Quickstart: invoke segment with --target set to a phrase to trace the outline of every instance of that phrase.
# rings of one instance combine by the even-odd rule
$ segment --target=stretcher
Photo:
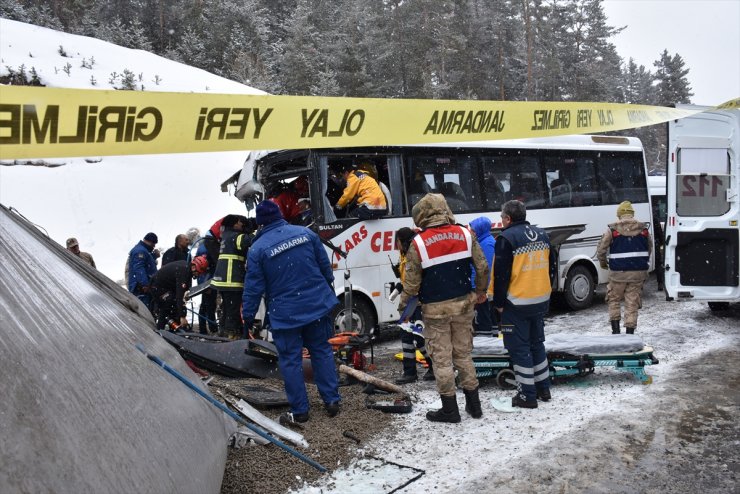
[[[610,367],[620,371],[630,372],[644,384],[650,384],[653,378],[645,373],[645,366],[659,364],[658,359],[654,356],[652,347],[645,345],[639,335],[603,335],[553,334],[546,337],[545,346],[547,354],[551,379],[556,380],[574,376],[583,376],[593,373],[596,367]],[[500,337],[476,336],[473,342],[473,360],[478,378],[494,378],[500,387],[510,389],[516,386],[513,365]]]

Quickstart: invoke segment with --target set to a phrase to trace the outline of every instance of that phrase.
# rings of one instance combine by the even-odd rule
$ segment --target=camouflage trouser
[[[475,369],[471,355],[472,351],[473,337],[472,321],[474,312],[472,308],[459,315],[440,318],[424,318],[425,327],[424,331],[428,351],[434,364],[434,373],[439,394],[443,396],[453,396],[456,392],[454,369],[457,369],[461,386],[466,390],[472,390],[478,387]]]
[[[618,282],[609,280],[607,290],[606,300],[608,304],[609,316],[610,321],[621,319],[621,303],[624,299],[625,312],[624,317],[624,326],[627,328],[636,328],[637,324],[638,310],[642,307],[641,298],[644,281],[626,282]]]

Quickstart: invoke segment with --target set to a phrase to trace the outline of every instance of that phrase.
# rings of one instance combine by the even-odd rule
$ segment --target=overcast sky
[[[690,70],[688,77],[693,91],[692,103],[706,105],[716,105],[740,96],[740,0],[604,0],[603,4],[610,25],[617,27],[627,26],[623,32],[611,39],[626,62],[631,56],[638,65],[644,65],[648,70],[654,71],[653,63],[665,48],[672,55],[679,53]]]

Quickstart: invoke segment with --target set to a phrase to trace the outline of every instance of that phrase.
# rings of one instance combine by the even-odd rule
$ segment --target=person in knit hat
[[[641,306],[642,289],[648,275],[649,261],[653,246],[648,224],[634,219],[635,211],[630,201],[624,201],[617,206],[618,221],[608,225],[608,230],[603,234],[597,249],[597,257],[602,268],[610,270],[606,297],[612,334],[620,334],[621,305],[624,301],[625,330],[629,334],[634,334],[637,325],[638,311]]]
[[[315,382],[327,413],[332,417],[339,413],[340,405],[337,374],[333,352],[328,340],[334,334],[330,312],[339,303],[333,287],[334,277],[329,258],[317,234],[305,227],[289,224],[283,218],[278,205],[268,199],[256,206],[256,223],[262,227],[249,250],[242,303],[242,312],[245,333],[251,329],[263,295],[274,344],[278,352],[278,361],[291,411],[283,417],[292,422],[306,422],[309,418],[309,404],[304,380],[302,350],[304,346],[309,351]]]
[[[130,250],[127,262],[127,284],[129,292],[133,294],[147,306],[152,311],[151,303],[152,299],[150,293],[149,294],[151,277],[157,272],[157,264],[156,260],[159,254],[155,247],[158,242],[158,238],[155,233],[150,232]]]

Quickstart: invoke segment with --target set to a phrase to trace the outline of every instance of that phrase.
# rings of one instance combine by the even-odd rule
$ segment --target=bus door
[[[665,270],[666,299],[685,298],[715,302],[740,301],[739,259],[740,255],[738,221],[740,214],[738,196],[737,129],[733,131],[731,122],[712,118],[712,113],[673,122],[669,125],[669,148],[671,152],[668,165]],[[737,127],[737,117],[733,125]]]

